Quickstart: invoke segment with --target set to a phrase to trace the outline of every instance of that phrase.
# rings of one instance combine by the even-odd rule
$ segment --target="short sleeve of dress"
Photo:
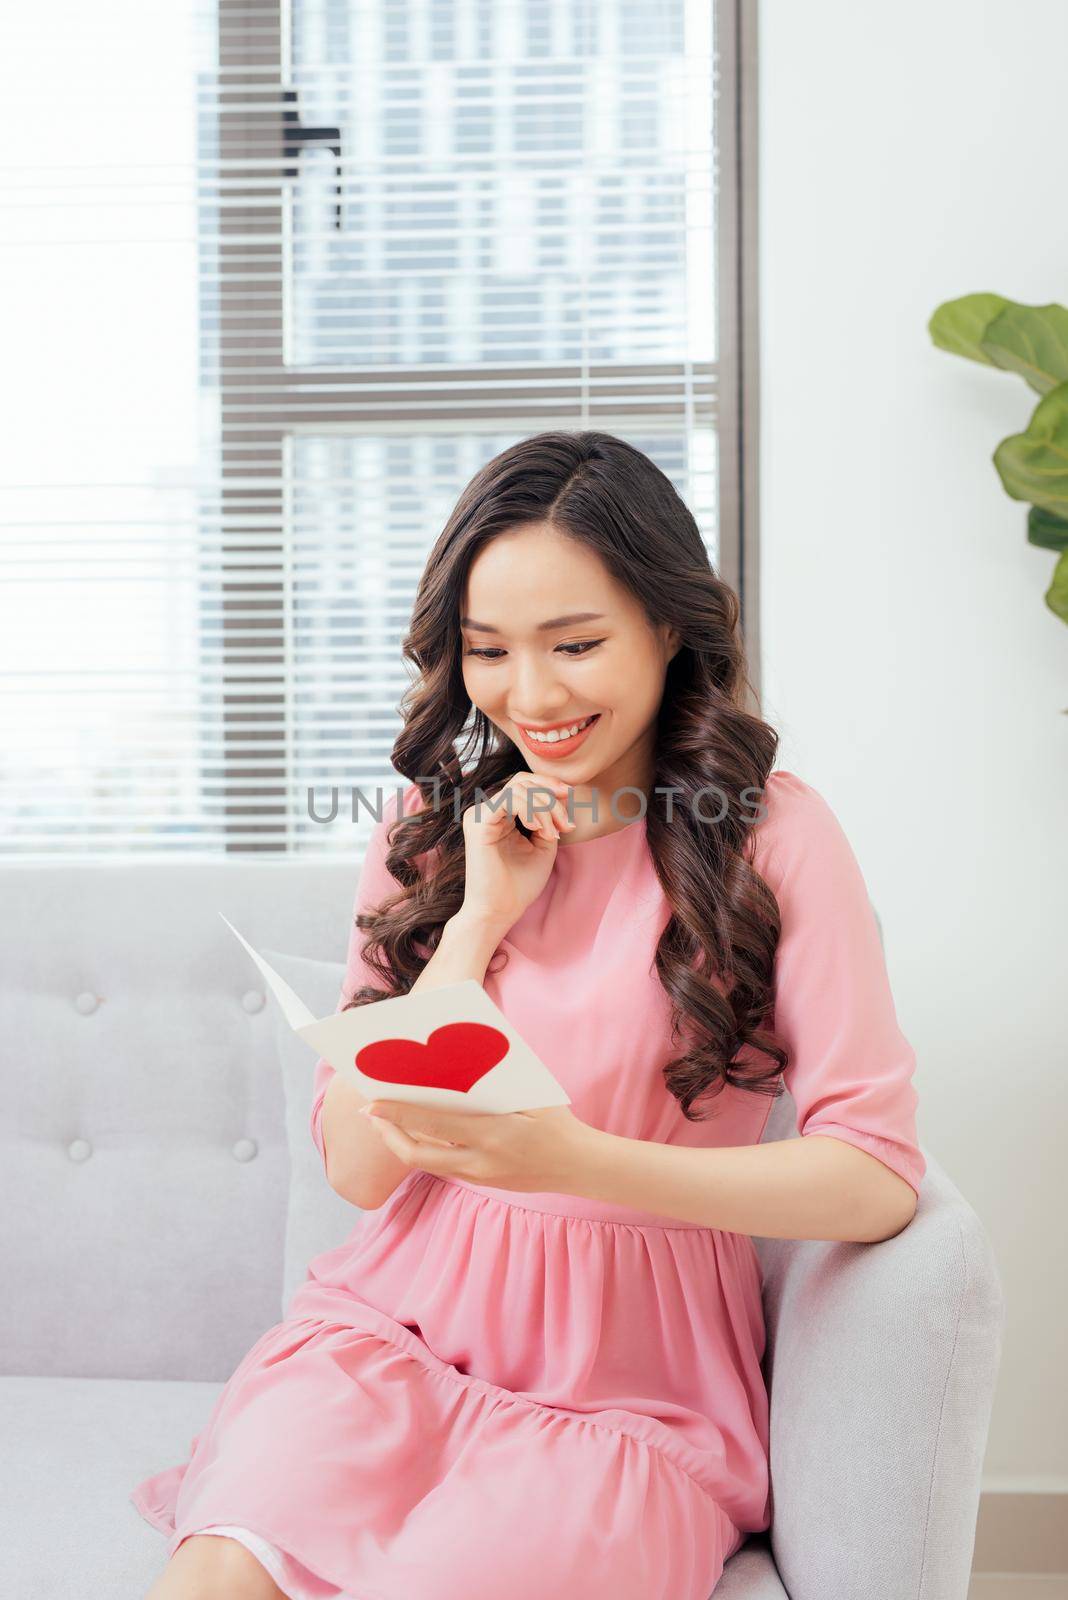
[[[422,800],[417,785],[411,785],[401,796],[395,791],[383,801],[381,819],[375,822],[367,844],[357,884],[350,927],[345,974],[335,1013],[339,1013],[360,987],[376,987],[385,990],[381,978],[368,967],[361,956],[367,937],[356,925],[356,916],[372,909],[396,892],[400,887],[385,865],[389,847],[387,830],[398,814],[398,803],[402,802],[407,814]],[[322,1126],[323,1101],[335,1068],[322,1056],[315,1065],[310,1120],[311,1134],[325,1167],[326,1157]]]
[[[773,772],[765,788],[766,817],[757,830],[763,837],[753,863],[777,897],[782,925],[775,963],[775,1032],[790,1054],[783,1078],[796,1104],[798,1133],[831,1135],[870,1153],[906,1180],[917,1191],[926,1168],[916,1131],[915,1054],[898,1024],[876,917],[861,870],[837,817],[820,794],[790,772]]]

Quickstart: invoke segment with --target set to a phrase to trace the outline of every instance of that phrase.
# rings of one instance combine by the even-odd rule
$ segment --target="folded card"
[[[222,912],[218,913],[250,955],[276,997],[291,1028],[337,1071],[349,1076],[366,1099],[393,1099],[410,1103],[473,1112],[501,1113],[570,1104],[570,1097],[475,979],[375,1002],[317,1020],[282,977],[248,943]]]

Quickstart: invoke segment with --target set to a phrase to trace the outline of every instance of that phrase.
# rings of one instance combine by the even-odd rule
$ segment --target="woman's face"
[[[614,819],[638,814],[638,795],[622,794],[612,810],[612,795],[630,786],[648,795],[652,786],[655,723],[662,697],[667,664],[680,646],[679,636],[665,624],[651,628],[638,601],[610,575],[594,552],[547,525],[523,527],[493,539],[472,562],[461,610],[463,680],[472,703],[518,747],[526,770],[556,778],[574,788],[576,831],[564,837],[576,842],[593,826],[602,830]],[[590,728],[565,742],[539,743],[525,730],[577,723],[595,717]],[[579,613],[597,614],[580,621],[560,622]]]

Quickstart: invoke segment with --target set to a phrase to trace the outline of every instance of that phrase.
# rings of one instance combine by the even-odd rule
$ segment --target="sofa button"
[[[251,990],[245,993],[242,998],[242,1006],[248,1014],[255,1014],[262,1010],[265,1004],[265,996],[261,991]]]
[[[254,1158],[257,1153],[258,1146],[254,1140],[246,1138],[237,1141],[232,1147],[232,1153],[235,1159],[241,1162],[247,1162]]]
[[[96,1010],[99,1004],[99,997],[87,991],[79,994],[76,998],[74,1003],[77,1010],[80,1014],[88,1016]]]
[[[71,1160],[80,1163],[88,1159],[92,1152],[92,1147],[89,1141],[80,1138],[72,1141],[68,1147],[68,1155]]]

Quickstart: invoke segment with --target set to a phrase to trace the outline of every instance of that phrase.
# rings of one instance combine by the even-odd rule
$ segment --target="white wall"
[[[1068,1488],[1068,1387],[1065,1383],[1068,1023],[1068,715],[1068,629],[1042,603],[1055,557],[1025,543],[1025,507],[1005,495],[990,458],[1001,438],[1023,429],[1038,398],[1020,379],[936,351],[925,326],[939,302],[984,289],[1031,304],[1068,303],[1068,196],[1064,152],[1068,8],[1063,0],[760,0],[762,560],[765,713],[783,733],[782,762],[824,793],[845,826],[883,920],[898,1016],[919,1057],[920,1137],[975,1206],[992,1237],[1008,1299],[1006,1347],[986,1461],[984,1488]]]

